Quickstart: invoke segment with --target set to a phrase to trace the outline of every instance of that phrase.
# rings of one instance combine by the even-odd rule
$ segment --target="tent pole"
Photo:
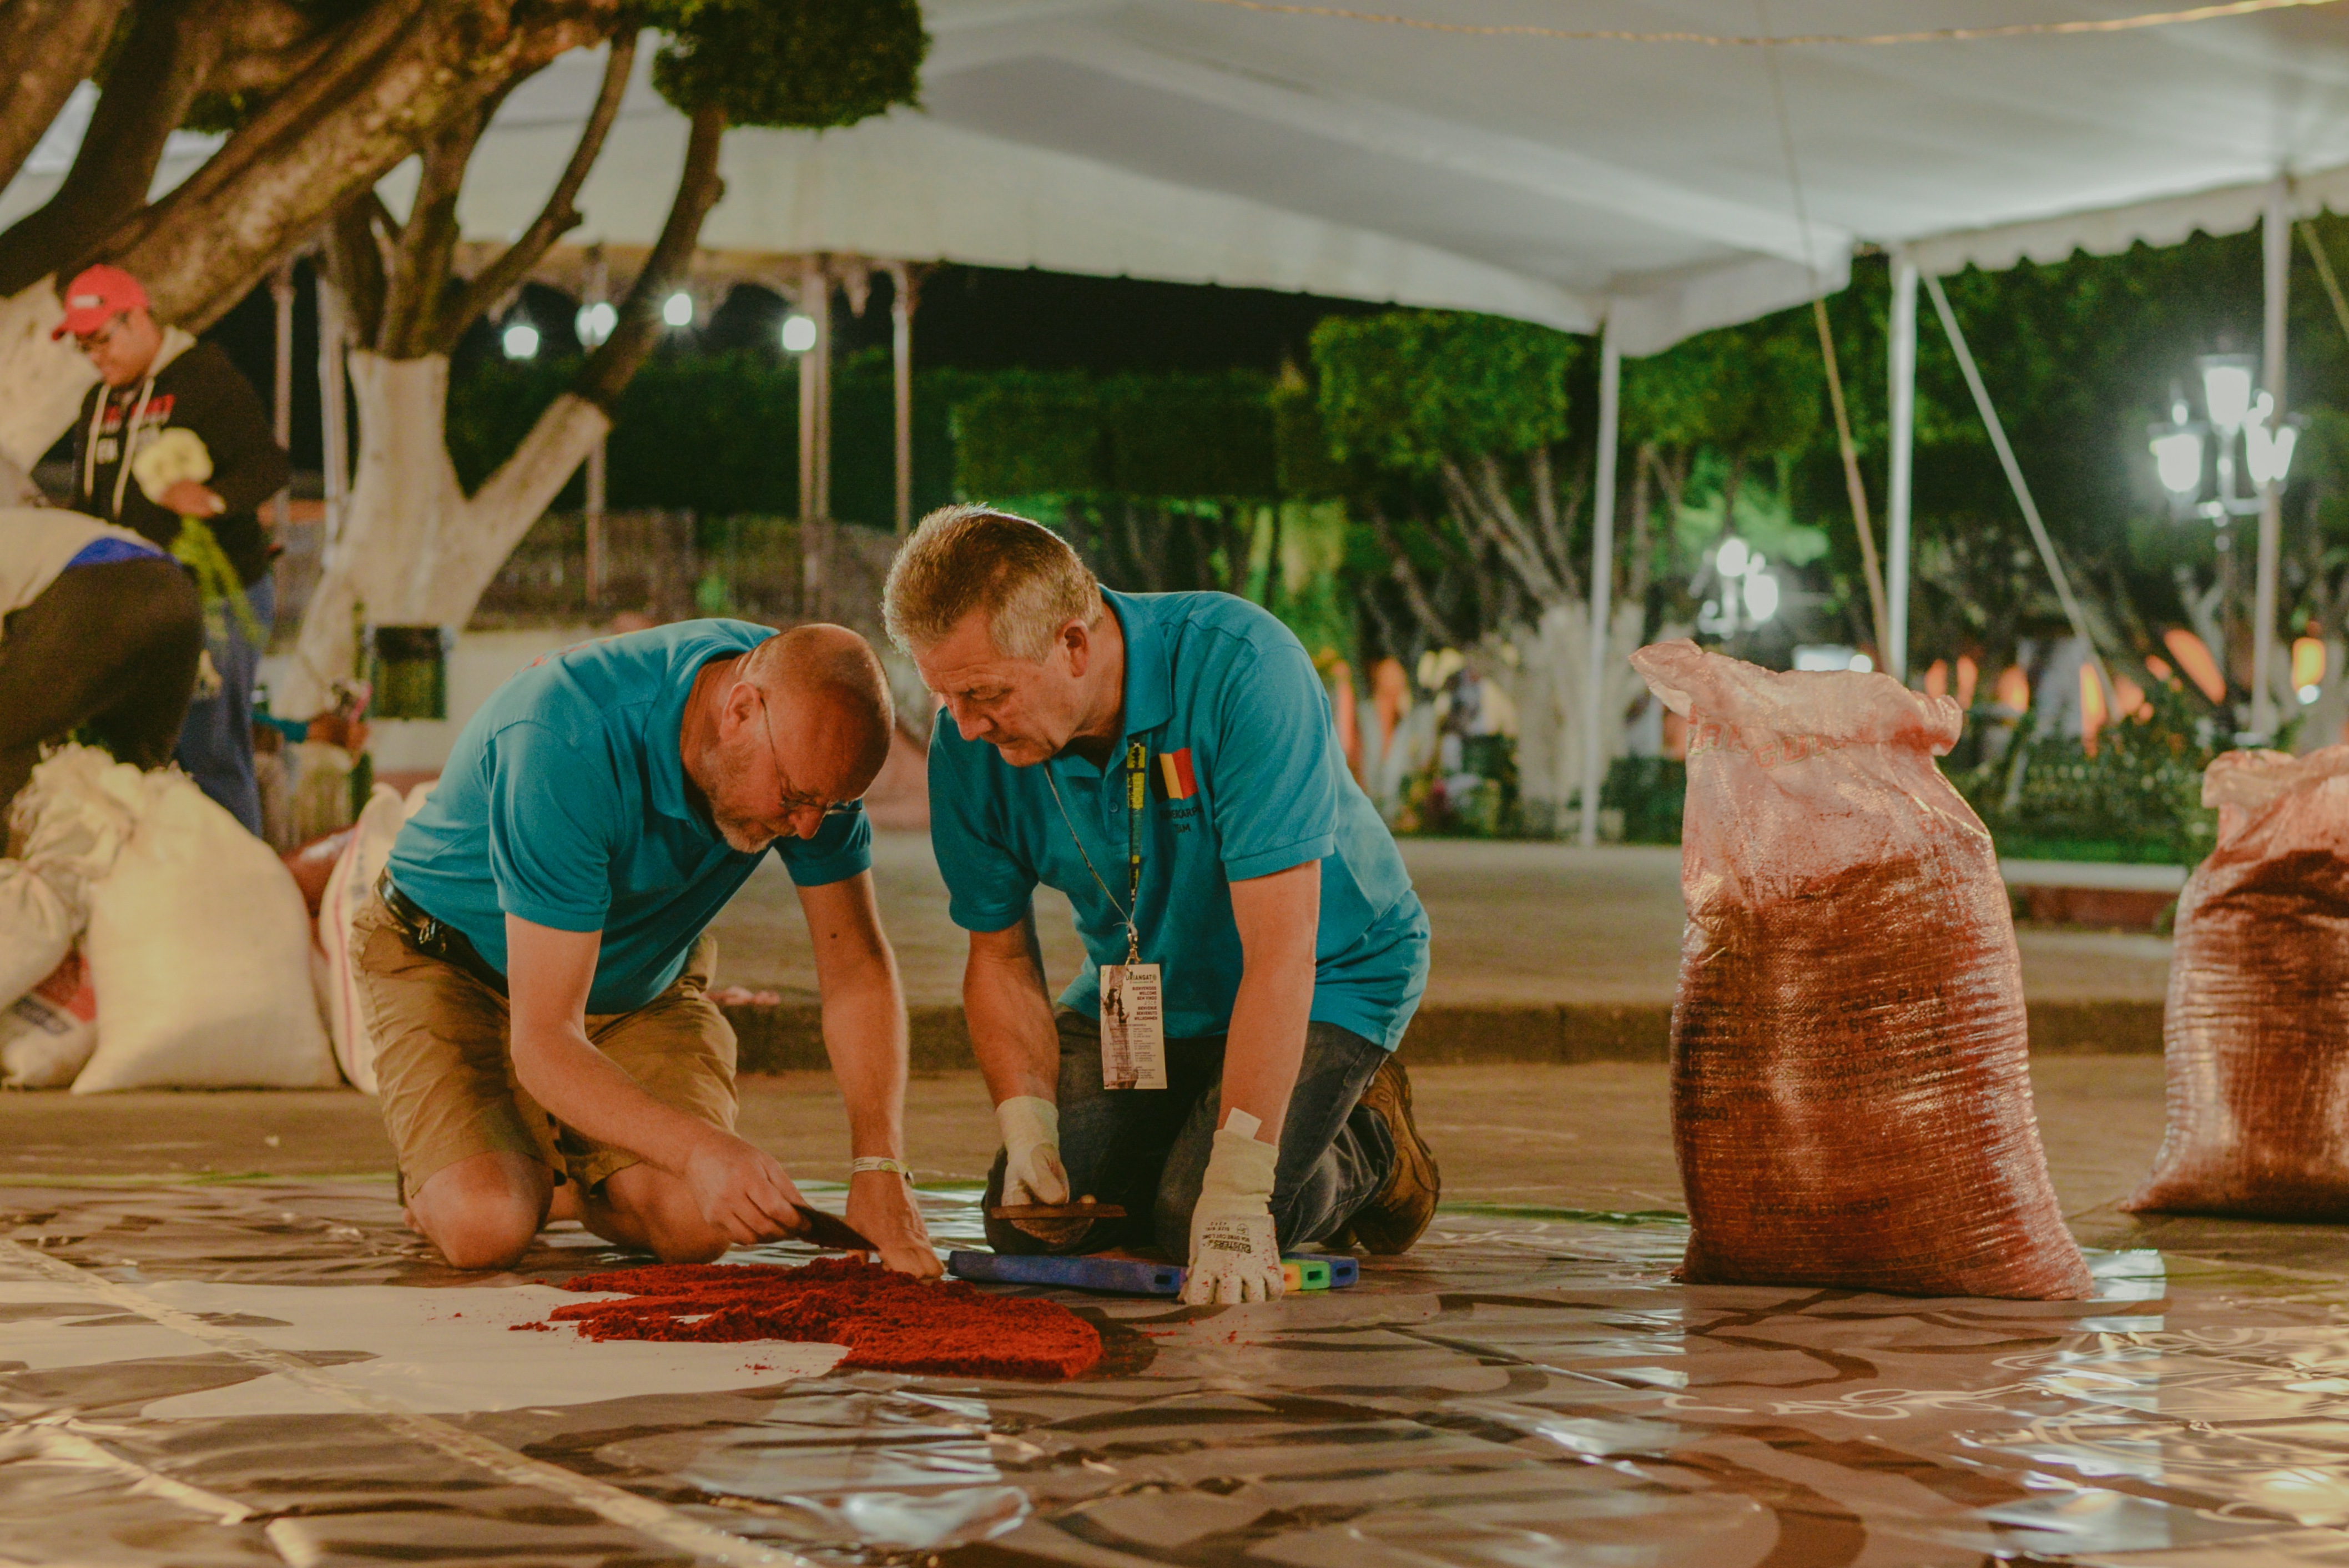
[[[605,528],[607,501],[607,438],[599,436],[586,459],[585,514],[583,521],[584,547],[584,593],[590,609],[602,600],[605,569]],[[599,244],[593,252],[587,273],[585,301],[590,309],[606,303],[609,288],[607,264]]]
[[[2117,711],[2111,676],[2096,645],[2016,459],[1972,356],[1938,277],[1927,273],[1922,279],[2015,497],[2074,633],[2081,641],[2105,692],[2108,713]]]
[[[346,331],[341,291],[320,265],[316,275],[316,304],[318,320],[319,371],[322,404],[322,484],[325,557],[329,560],[341,541],[349,483],[348,411],[345,358]]]
[[[294,259],[288,257],[272,273],[270,284],[274,310],[273,434],[279,449],[290,450],[292,418],[293,342],[295,297]],[[291,522],[291,484],[278,492],[274,508],[274,525],[282,534]]]
[[[799,542],[802,560],[802,614],[812,618],[821,618],[822,576],[821,542],[816,519],[818,505],[817,472],[819,366],[816,351],[821,346],[821,326],[818,323],[818,343],[801,354],[798,370],[798,488]],[[815,258],[810,257],[802,268],[796,302],[801,312],[815,322],[818,301],[829,289]]]
[[[912,441],[912,330],[917,284],[914,268],[905,262],[891,262],[887,266],[893,284],[892,320],[893,331],[893,385],[895,455],[895,531],[902,539],[911,529],[913,504]]]
[[[2273,738],[2278,718],[2272,687],[2277,627],[2282,486],[2271,482],[2261,486],[2256,566],[2251,728],[2262,746]],[[2273,402],[2271,428],[2278,428],[2285,412],[2288,292],[2291,252],[2289,182],[2280,179],[2270,191],[2263,223],[2264,331],[2262,381]]]
[[[1597,843],[1599,804],[1606,752],[1605,716],[1613,564],[1613,530],[1619,421],[1620,354],[1610,323],[1602,329],[1598,443],[1594,492],[1592,562],[1589,585],[1590,636],[1585,695],[1586,722],[1578,842],[1587,847]]]
[[[1904,254],[1895,260],[1890,319],[1889,364],[1889,469],[1888,484],[1888,618],[1889,633],[1885,653],[1887,672],[1904,684],[1908,680],[1912,469],[1917,330],[1918,269]]]

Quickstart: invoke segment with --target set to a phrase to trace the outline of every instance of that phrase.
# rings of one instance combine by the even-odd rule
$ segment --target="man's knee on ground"
[[[518,1156],[487,1155],[462,1160],[430,1177],[412,1196],[409,1205],[424,1233],[450,1265],[463,1270],[508,1267],[527,1251],[543,1222],[552,1176],[535,1162]]]
[[[585,1207],[589,1228],[608,1238],[650,1250],[666,1264],[702,1264],[716,1261],[733,1244],[731,1238],[704,1219],[686,1183],[640,1163],[627,1167],[607,1178]]]

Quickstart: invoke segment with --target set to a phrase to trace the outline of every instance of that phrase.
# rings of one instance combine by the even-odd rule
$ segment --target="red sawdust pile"
[[[771,1340],[834,1343],[849,1347],[843,1367],[925,1374],[1019,1377],[1073,1378],[1101,1359],[1103,1346],[1093,1326],[1055,1303],[981,1294],[964,1281],[923,1282],[855,1257],[824,1257],[796,1266],[755,1264],[655,1265],[574,1277],[562,1287],[575,1292],[626,1292],[630,1299],[583,1303],[556,1308],[548,1323],[574,1322],[585,1338],[735,1343]]]

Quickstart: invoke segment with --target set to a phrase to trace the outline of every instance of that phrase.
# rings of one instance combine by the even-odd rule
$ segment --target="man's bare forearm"
[[[581,1028],[532,1028],[517,1026],[512,1037],[512,1060],[520,1085],[556,1120],[586,1137],[624,1149],[658,1169],[678,1174],[694,1150],[718,1130],[657,1099],[626,1071],[589,1042]]]
[[[1236,995],[1226,1038],[1218,1125],[1231,1110],[1242,1110],[1261,1123],[1257,1138],[1278,1143],[1301,1066],[1315,986],[1319,883],[1319,864],[1310,863],[1233,885],[1234,912],[1243,947],[1243,975]]]
[[[965,1014],[975,1054],[994,1103],[1022,1096],[1056,1100],[1060,1050],[1051,1002],[1047,993],[1031,914],[1016,926],[993,934],[973,933],[964,986]]]
[[[847,1110],[853,1155],[904,1159],[903,1110],[907,1078],[909,1025],[893,962],[825,986],[822,1021],[826,1051]]]
[[[822,1002],[822,1024],[826,1050],[848,1112],[853,1154],[903,1159],[902,1111],[907,1074],[908,1022],[895,955],[881,925],[870,872],[835,883],[799,890],[812,944]]]

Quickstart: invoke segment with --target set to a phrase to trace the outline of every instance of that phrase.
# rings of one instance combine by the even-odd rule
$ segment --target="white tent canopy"
[[[2349,185],[2349,9],[2303,8],[2116,34],[1886,46],[1715,46],[1454,36],[1372,22],[1254,12],[1203,0],[932,0],[924,108],[827,135],[738,130],[727,145],[728,195],[705,230],[711,248],[795,253],[831,251],[1278,288],[1493,311],[1584,332],[1609,324],[1619,350],[1632,356],[1839,287],[1855,242],[1907,247],[1934,271],[2246,227],[2259,220],[2265,184],[2288,172],[2324,195]],[[467,228],[485,239],[519,229],[535,210],[595,88],[595,60],[564,60],[510,100],[466,195]],[[585,197],[581,240],[647,244],[659,225],[683,144],[683,123],[641,80]],[[1575,27],[1754,35],[1752,0],[1612,0],[1568,12]],[[1905,24],[1985,26],[2131,15],[2147,0],[1948,0]],[[1868,35],[1888,18],[1870,0],[1780,0],[1766,12],[1779,34]],[[1561,13],[1537,0],[1413,0],[1407,14],[1461,24],[1557,24]],[[1783,138],[1770,75],[1774,57],[1786,109]]]

